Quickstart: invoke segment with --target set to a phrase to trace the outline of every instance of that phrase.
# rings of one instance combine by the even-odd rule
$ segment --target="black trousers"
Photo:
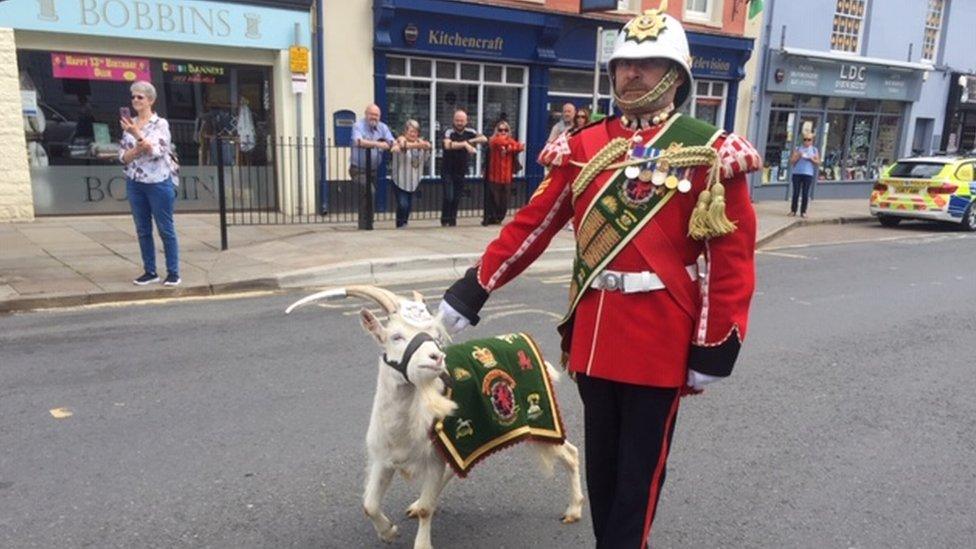
[[[461,194],[463,191],[465,176],[464,174],[455,174],[443,173],[442,177],[444,185],[444,191],[441,216],[441,225],[456,225],[459,202]]]
[[[641,549],[646,548],[660,493],[665,479],[667,458],[677,413],[679,398],[677,389],[646,387],[594,378],[579,373],[576,383],[584,405],[586,477],[591,513],[597,549]]]
[[[800,205],[800,210],[801,214],[805,214],[807,210],[810,190],[813,182],[813,176],[798,174],[793,174],[792,178],[793,188],[791,203],[791,212],[795,214],[797,210],[798,199],[802,197],[802,201]]]

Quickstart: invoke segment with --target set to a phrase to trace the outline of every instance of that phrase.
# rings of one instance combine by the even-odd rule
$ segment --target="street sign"
[[[599,54],[601,62],[606,62],[612,56],[615,44],[619,31],[614,29],[607,29],[603,30],[600,42],[600,50]]]
[[[308,76],[304,74],[298,73],[292,73],[292,89],[293,93],[297,94],[301,94],[307,91],[308,80]]]
[[[290,60],[290,69],[292,73],[308,74],[309,68],[309,49],[302,46],[292,46],[289,48]]]

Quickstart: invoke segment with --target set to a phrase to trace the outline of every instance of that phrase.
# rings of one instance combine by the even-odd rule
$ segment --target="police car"
[[[872,191],[870,201],[870,213],[878,217],[880,224],[888,227],[895,226],[903,219],[918,219],[942,221],[960,224],[965,231],[976,231],[976,157],[939,156],[902,159],[884,170]]]

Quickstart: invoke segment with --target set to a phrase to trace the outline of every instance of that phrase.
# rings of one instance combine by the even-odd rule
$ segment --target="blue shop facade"
[[[591,108],[598,29],[620,29],[623,21],[542,11],[438,0],[375,0],[374,11],[374,96],[392,130],[401,129],[408,118],[419,121],[424,137],[434,142],[450,125],[454,111],[461,107],[469,113],[469,125],[490,136],[495,121],[507,119],[517,139],[527,144],[522,173],[530,190],[540,182],[544,170],[534,162],[565,102]],[[738,88],[753,47],[753,39],[688,32],[696,82],[693,96],[685,111],[731,131],[734,123]],[[598,86],[599,112],[606,113],[611,104],[607,72],[602,68]],[[440,178],[440,150],[428,168],[429,178]],[[482,150],[477,161],[471,168],[471,176],[480,173]]]

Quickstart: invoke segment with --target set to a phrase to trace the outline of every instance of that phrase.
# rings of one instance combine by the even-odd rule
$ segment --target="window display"
[[[895,101],[855,100],[834,97],[794,96],[778,94],[774,102],[775,108],[770,111],[769,126],[765,154],[765,167],[763,183],[786,183],[789,178],[789,152],[794,144],[794,137],[805,131],[812,131],[817,136],[815,141],[821,149],[822,162],[818,178],[827,181],[862,181],[875,179],[884,167],[897,159],[903,104]],[[792,105],[791,109],[780,108]],[[821,128],[819,120],[824,120]]]

